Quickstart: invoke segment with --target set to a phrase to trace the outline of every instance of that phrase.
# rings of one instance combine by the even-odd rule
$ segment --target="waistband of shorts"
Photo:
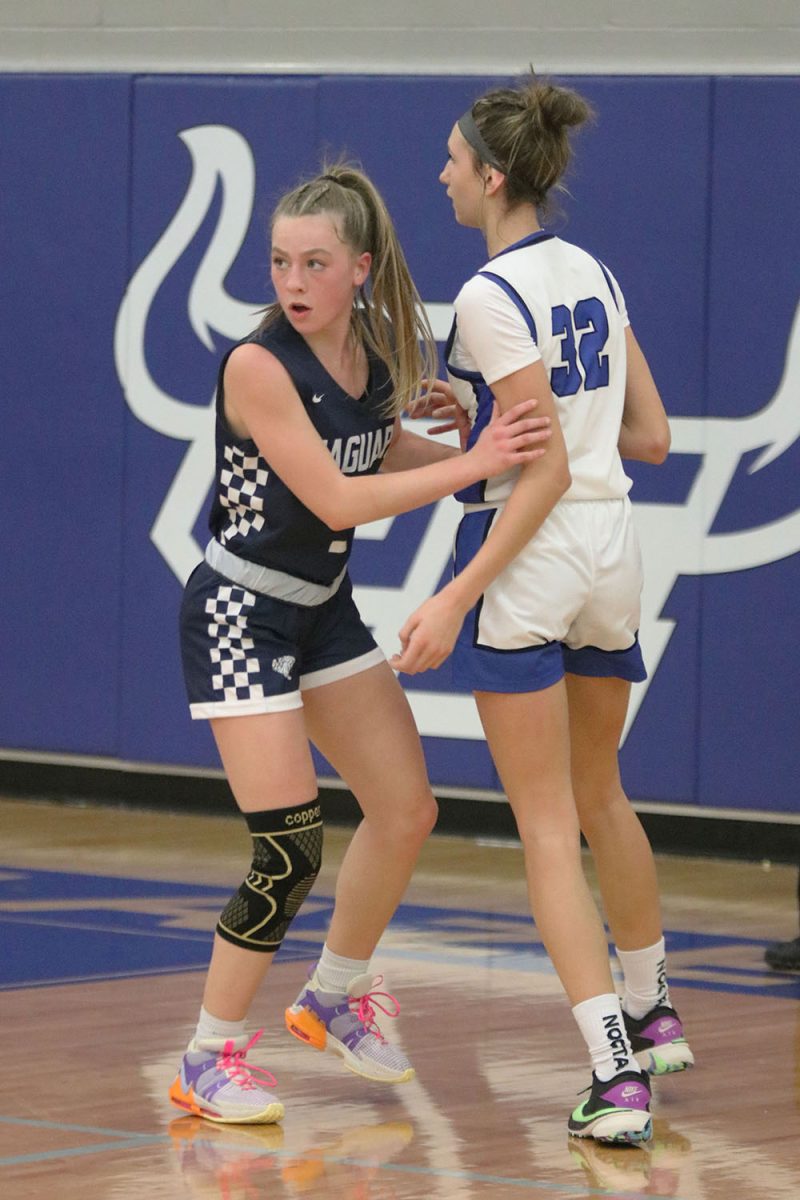
[[[605,504],[630,504],[630,497],[626,494],[621,496],[587,497],[561,497],[553,508],[570,505],[592,505],[600,503]],[[505,498],[497,501],[485,502],[463,503],[462,508],[465,515],[474,512],[482,512],[502,509],[506,502]]]
[[[314,607],[324,603],[336,594],[346,574],[346,565],[330,585],[322,585],[304,580],[274,569],[259,565],[230,552],[213,538],[207,545],[204,556],[207,564],[215,571],[234,583],[257,593],[306,607]]]

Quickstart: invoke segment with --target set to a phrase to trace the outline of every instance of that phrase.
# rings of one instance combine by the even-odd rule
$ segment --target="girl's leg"
[[[570,723],[572,782],[581,827],[594,859],[604,905],[623,972],[625,987],[623,1002],[627,1028],[638,1061],[653,1073],[661,1074],[693,1065],[693,1056],[685,1040],[680,1022],[671,1006],[666,973],[665,952],[655,862],[647,836],[622,787],[617,753],[628,706],[630,683],[616,678],[596,678],[568,674],[566,678]]]
[[[415,1075],[410,1062],[400,1050],[386,1042],[374,1020],[373,999],[390,1015],[397,1015],[391,999],[374,992],[369,960],[407,885],[423,843],[435,823],[436,807],[428,782],[419,738],[406,699],[391,669],[384,663],[346,679],[304,692],[309,735],[354,793],[364,814],[343,859],[337,881],[334,911],[322,956],[310,980],[286,1014],[287,1028],[302,1041],[337,1052],[351,1070],[369,1079],[402,1083]]]
[[[572,1135],[610,1141],[641,1142],[650,1138],[649,1091],[645,1077],[638,1072],[625,1031],[619,1001],[612,983],[605,932],[582,869],[578,820],[571,788],[569,726],[565,685],[562,681],[540,692],[524,694],[475,693],[478,709],[499,776],[513,809],[523,846],[529,897],[536,925],[570,1000],[592,1061],[593,1075],[590,1096],[572,1112],[567,1127]]]
[[[476,693],[476,702],[492,756],[513,811],[523,845],[528,892],[536,926],[573,1006],[591,997],[613,991],[605,932],[582,869],[578,820],[571,788],[569,730],[566,696],[563,682],[539,692],[522,694]]]
[[[630,683],[612,678],[593,678],[568,674],[566,678],[570,730],[572,785],[581,827],[594,859],[606,913],[617,948],[621,950],[638,950],[657,942],[663,936],[655,864],[647,836],[623,789],[619,772],[618,749],[628,706]]]
[[[247,814],[310,804],[317,795],[316,776],[309,748],[302,708],[287,712],[215,719],[210,723],[231,790],[242,813]],[[216,933],[203,998],[203,1010],[226,1022],[244,1020],[273,957],[271,953],[249,950],[229,942]]]
[[[368,960],[404,893],[422,847],[437,818],[437,807],[429,785],[420,740],[407,700],[390,667],[385,662],[351,677],[303,693],[309,736],[354,794],[364,815],[344,856],[336,886],[336,902],[327,940],[328,945],[337,955]]]
[[[253,874],[258,878],[258,866],[275,875],[267,880],[265,895],[259,895],[258,888],[243,884],[246,900],[238,893],[221,917],[221,922],[238,923],[237,913],[245,913],[240,929],[232,934],[244,942],[260,924],[265,933],[273,925],[276,944],[282,935],[281,922],[273,920],[278,906],[271,903],[289,874],[293,850],[290,833],[279,827],[281,817],[296,818],[310,813],[318,790],[301,708],[292,711],[213,720],[212,727],[231,789],[250,826],[255,845]],[[269,1123],[282,1119],[283,1108],[269,1088],[275,1082],[247,1068],[243,1058],[250,1045],[245,1029],[247,1013],[275,953],[268,941],[266,949],[252,949],[224,938],[216,932],[198,1026],[169,1094],[179,1108],[214,1121]],[[275,832],[275,844],[267,840]]]

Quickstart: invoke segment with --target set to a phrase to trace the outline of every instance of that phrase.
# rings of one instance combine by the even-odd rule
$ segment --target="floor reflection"
[[[617,1194],[635,1193],[658,1197],[678,1197],[681,1193],[681,1174],[691,1150],[691,1140],[671,1127],[668,1122],[655,1118],[653,1122],[653,1138],[646,1147],[619,1147],[601,1144],[590,1139],[570,1139],[568,1145],[569,1156],[581,1169],[586,1183],[592,1188],[605,1190]]]

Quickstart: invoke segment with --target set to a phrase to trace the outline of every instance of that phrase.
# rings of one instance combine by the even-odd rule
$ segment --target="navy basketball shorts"
[[[634,682],[647,678],[638,639],[642,582],[641,556],[629,499],[560,501],[525,548],[491,584],[464,621],[452,656],[455,684],[476,691],[520,693],[546,689],[568,673],[593,677],[615,677]],[[467,506],[456,536],[455,570],[458,574],[478,551],[497,516],[499,509]]]
[[[185,589],[179,618],[183,667],[192,718],[197,719],[279,712],[302,707],[302,691],[347,678],[386,660],[362,619],[353,600],[351,580],[346,575],[336,593],[322,604],[307,607],[261,594],[229,581],[203,562],[192,572]]]

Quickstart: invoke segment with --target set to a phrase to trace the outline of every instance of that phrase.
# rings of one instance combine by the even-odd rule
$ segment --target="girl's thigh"
[[[404,800],[410,796],[428,799],[430,791],[420,739],[408,702],[392,670],[385,661],[350,677],[302,692],[309,737],[347,784],[365,812]]]
[[[242,812],[256,812],[299,805],[313,800],[317,793],[316,774],[310,750],[303,709],[299,707],[288,711],[217,718],[210,722],[230,787]]]

